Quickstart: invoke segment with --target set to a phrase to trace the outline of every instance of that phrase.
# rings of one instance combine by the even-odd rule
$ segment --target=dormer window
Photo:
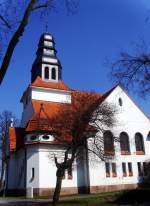
[[[53,80],[56,80],[56,69],[54,68],[53,67],[51,73],[52,75],[51,76]]]
[[[47,135],[43,135],[43,139],[45,140],[49,140],[49,136]]]
[[[37,136],[35,135],[33,135],[29,138],[33,141],[37,140]]]
[[[44,73],[44,77],[45,79],[49,79],[49,67],[45,67]]]

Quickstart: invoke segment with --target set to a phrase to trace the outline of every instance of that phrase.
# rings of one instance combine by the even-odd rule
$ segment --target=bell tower
[[[39,41],[38,48],[36,54],[36,58],[32,66],[31,73],[31,82],[33,82],[37,77],[38,76],[44,81],[59,82],[57,81],[61,80],[61,76],[62,70],[60,62],[57,57],[56,54],[57,52],[55,48],[55,44],[54,39],[52,35],[48,33],[43,33]]]

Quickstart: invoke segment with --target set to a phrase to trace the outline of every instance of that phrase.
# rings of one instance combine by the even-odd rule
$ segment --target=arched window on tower
[[[44,70],[44,77],[45,79],[49,79],[49,67],[46,66]]]
[[[139,154],[140,155],[145,153],[144,144],[143,137],[141,133],[136,133],[135,136],[135,140],[136,152],[137,156]]]
[[[130,153],[130,147],[128,134],[124,132],[123,131],[120,135],[120,144],[121,154],[124,155],[129,155]]]
[[[111,132],[110,131],[106,131],[105,133],[104,131],[104,154],[108,156],[109,155],[114,155],[115,154],[114,145],[114,138]]]
[[[56,80],[56,69],[54,68],[52,68],[51,72],[51,76],[53,80]]]

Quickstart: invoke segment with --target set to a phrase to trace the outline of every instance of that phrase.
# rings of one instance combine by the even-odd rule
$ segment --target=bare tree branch
[[[0,19],[4,24],[4,25],[10,29],[11,29],[11,27],[7,20],[1,15],[0,14]]]
[[[9,35],[12,35],[11,40],[6,42],[9,42],[5,53],[4,52],[4,56],[0,69],[0,84],[1,84],[7,71],[10,62],[15,48],[20,38],[24,33],[24,31],[28,23],[30,15],[31,15],[33,11],[37,10],[41,10],[40,11],[41,16],[46,17],[47,17],[48,13],[49,10],[50,12],[52,8],[54,9],[57,2],[59,2],[60,1],[48,0],[35,0],[21,1],[17,0],[13,2],[15,3],[13,5],[11,0],[7,0],[2,4],[0,4],[0,24],[2,28],[1,28],[0,39],[3,35],[3,39],[7,40],[5,36]],[[63,0],[65,3],[65,8],[66,8],[68,12],[73,13],[74,8],[76,9],[79,3],[75,3],[79,1],[80,0]],[[6,20],[8,15],[9,16],[8,20]],[[3,23],[5,26],[5,28],[3,28]],[[22,18],[22,14],[23,12],[23,16]],[[12,34],[14,31],[13,36]]]
[[[37,2],[37,0],[30,0],[30,1],[26,9],[23,17],[21,23],[11,39],[6,52],[0,69],[0,85],[2,82],[9,65],[11,58],[13,54],[13,52],[19,40],[19,39],[22,35],[26,26],[27,26],[29,17],[32,11],[33,7]]]
[[[52,1],[53,0],[49,0],[47,1],[42,4],[38,5],[34,7],[33,7],[32,11],[42,8],[47,8],[50,4]]]
[[[131,88],[136,90],[140,95],[145,96],[149,94],[150,90],[150,54],[145,52],[141,53],[138,53],[138,54],[134,56],[129,54],[125,52],[123,52],[120,54],[120,58],[112,65],[111,77],[118,83],[123,85],[126,89],[130,89]]]

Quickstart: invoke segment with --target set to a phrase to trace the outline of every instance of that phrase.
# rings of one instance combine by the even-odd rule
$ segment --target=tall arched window
[[[56,80],[56,69],[54,68],[52,68],[51,72],[51,76],[53,80]]]
[[[129,138],[127,134],[128,133],[122,132],[120,135],[120,144],[121,154],[124,155],[130,154],[130,147],[129,142]]]
[[[45,67],[44,72],[44,77],[45,79],[49,79],[49,67]]]
[[[136,154],[144,154],[145,153],[144,144],[143,137],[140,133],[136,133],[135,136],[135,142],[136,150]]]
[[[115,153],[114,148],[114,139],[112,133],[110,131],[106,131],[104,134],[104,151],[105,155],[114,155],[114,151]]]

